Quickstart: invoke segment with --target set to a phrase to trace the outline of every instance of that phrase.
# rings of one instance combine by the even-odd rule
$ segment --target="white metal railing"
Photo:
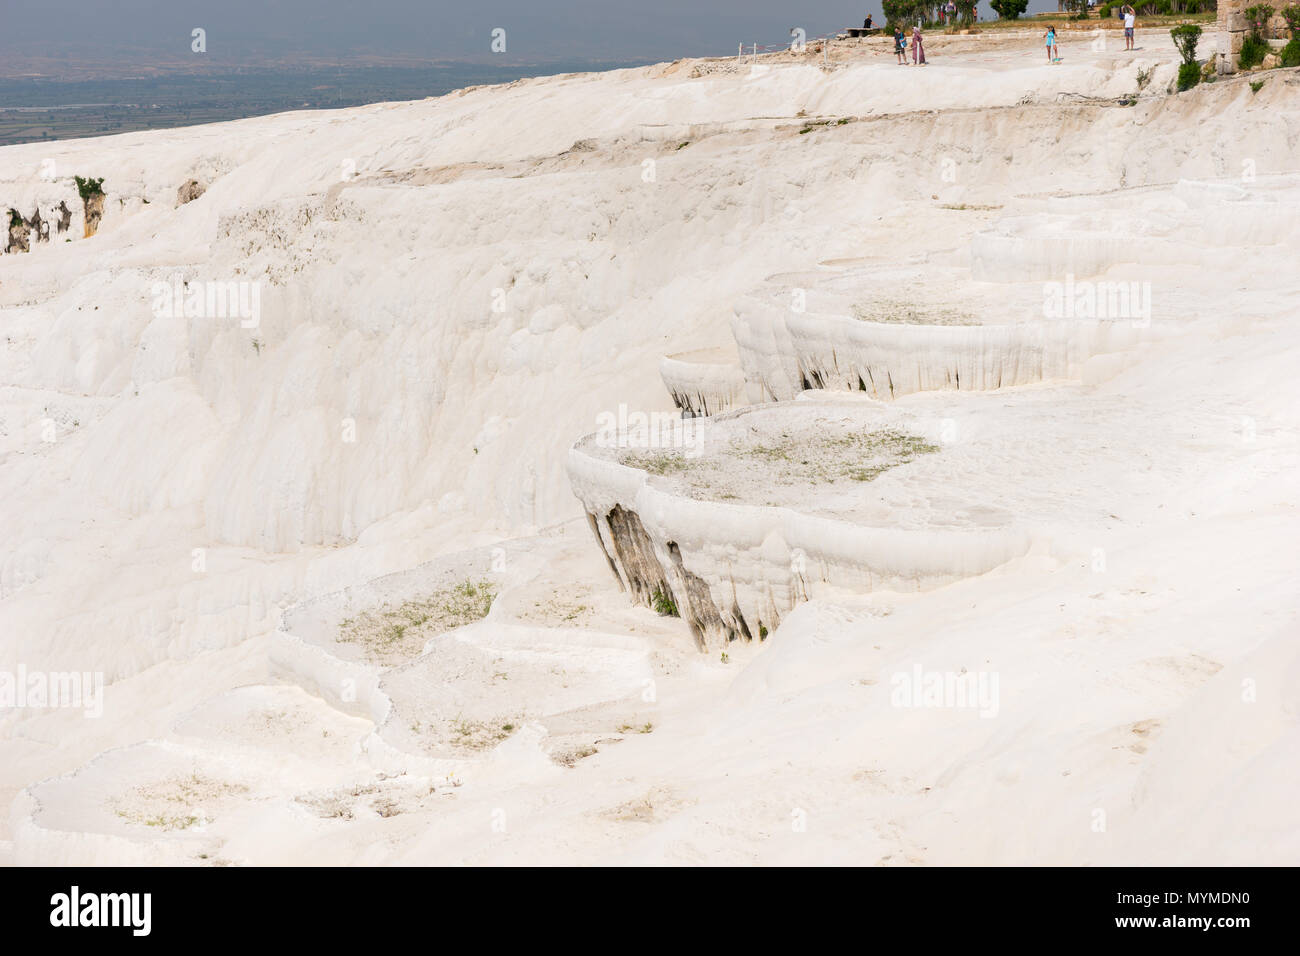
[[[843,34],[844,30],[837,30],[824,35],[808,38],[801,28],[791,28],[791,41],[783,43],[760,45],[755,42],[750,44],[748,51],[744,42],[739,43],[737,57],[740,62],[757,62],[759,57],[785,52],[804,53],[810,44],[822,43],[823,64],[827,64],[830,43]]]

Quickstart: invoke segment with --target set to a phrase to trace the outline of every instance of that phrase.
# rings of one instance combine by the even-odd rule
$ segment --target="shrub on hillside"
[[[1242,70],[1248,70],[1262,63],[1269,50],[1268,46],[1262,39],[1258,39],[1252,36],[1248,36],[1244,38],[1238,61],[1238,67]]]
[[[1177,83],[1177,88],[1179,92],[1187,91],[1192,88],[1200,82],[1201,74],[1200,67],[1194,62],[1181,64],[1179,68]]]
[[[1293,39],[1300,37],[1300,4],[1293,3],[1284,8],[1279,11],[1285,21]]]
[[[1202,33],[1201,27],[1191,24],[1184,24],[1173,28],[1170,32],[1176,46],[1181,56],[1184,65],[1190,64],[1195,65],[1196,61],[1196,49]]]
[[[1293,37],[1281,51],[1281,65],[1284,67],[1293,67],[1300,66],[1300,37]]]
[[[1265,3],[1248,7],[1244,12],[1249,28],[1249,37],[1261,43],[1265,38],[1264,33],[1273,14],[1273,8],[1271,4]]]
[[[651,598],[653,608],[658,615],[676,617],[680,616],[678,606],[670,593],[665,593],[660,587],[656,586]]]
[[[1262,63],[1269,52],[1269,48],[1264,38],[1265,30],[1274,10],[1270,4],[1256,4],[1243,11],[1250,31],[1243,40],[1243,45],[1238,58],[1238,67],[1242,70],[1248,70]]]
[[[74,176],[75,181],[80,195],[83,201],[87,201],[93,196],[103,194],[102,184],[104,180],[103,177],[97,178],[83,178],[79,176]]]

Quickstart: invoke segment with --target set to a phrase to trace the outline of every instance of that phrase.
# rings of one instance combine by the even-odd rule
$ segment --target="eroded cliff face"
[[[9,217],[8,240],[5,251],[9,253],[24,252],[30,251],[29,239],[31,228],[27,221],[15,210],[10,209]]]
[[[22,209],[32,208],[30,215],[24,215],[19,208],[9,207],[9,235],[4,251],[14,253],[32,251],[32,243],[49,243],[53,237],[65,236],[70,230],[73,217],[73,209],[69,206],[67,198],[52,199],[49,193],[63,191],[57,183],[35,191],[35,197],[29,189],[26,199],[19,199]],[[103,194],[92,197],[92,203],[83,203],[83,208],[93,207],[97,210],[93,223],[88,220],[84,235],[93,235],[101,222],[104,209]]]
[[[43,217],[39,205],[30,216],[24,217],[15,209],[9,209],[10,224],[9,229],[9,239],[5,252],[31,252],[31,242],[49,243],[51,236],[51,220]],[[57,222],[60,227],[59,232],[65,231],[67,226],[61,217]]]
[[[639,517],[635,512],[626,510],[620,505],[616,505],[599,519],[592,515],[587,516],[594,522],[601,522],[606,529],[615,559],[615,567],[625,588],[629,591],[635,601],[646,606],[653,606],[656,595],[671,596],[672,590],[665,570],[656,556],[654,546]],[[602,540],[598,530],[598,540]]]
[[[105,196],[102,192],[93,194],[85,198],[84,203],[84,238],[93,237],[97,232],[104,213]]]
[[[48,242],[50,238],[50,222],[42,217],[38,207],[27,221],[34,234],[36,241],[41,242]]]
[[[42,178],[24,183],[20,181],[16,194],[0,198],[19,212],[32,233],[26,245],[15,236],[6,251],[30,251],[32,242],[49,242],[53,236],[69,238],[76,209],[80,208],[82,221],[82,239],[98,235],[107,207],[107,193],[103,191],[104,177],[72,177]],[[150,207],[150,193],[157,197],[157,192],[145,179],[122,183],[113,191],[120,201],[115,207],[115,213],[128,217]],[[203,180],[191,176],[176,191],[175,207],[180,207],[202,196],[208,187]],[[22,210],[33,209],[31,215],[23,215]]]
[[[601,515],[588,513],[587,517],[616,577],[636,604],[681,617],[688,625],[699,650],[706,651],[740,639],[749,640],[764,636],[779,625],[781,618],[797,603],[793,599],[782,602],[780,609],[773,600],[766,601],[752,622],[748,621],[737,600],[721,604],[707,581],[685,567],[680,546],[676,541],[668,540],[657,544],[647,532],[638,514],[616,504],[612,509]]]
[[[196,179],[191,178],[179,187],[177,191],[176,204],[177,207],[188,203],[198,198],[205,192],[206,188]]]
[[[749,639],[764,626],[760,621],[752,633],[739,607],[734,605],[726,619],[720,612],[707,582],[684,567],[680,548],[675,541],[667,541],[659,548],[647,532],[637,513],[616,505],[601,517],[588,513],[587,517],[607,558],[612,550],[611,568],[635,603],[681,616],[687,623],[700,650],[742,638]],[[768,622],[774,627],[778,616],[773,608]]]

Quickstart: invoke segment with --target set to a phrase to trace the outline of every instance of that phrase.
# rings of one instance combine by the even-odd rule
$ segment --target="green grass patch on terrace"
[[[853,316],[862,321],[877,323],[954,326],[973,326],[982,324],[972,314],[945,307],[917,305],[913,302],[881,298],[864,303],[853,304],[852,311]]]
[[[936,452],[939,448],[921,438],[892,429],[868,432],[851,432],[845,435],[795,439],[785,436],[778,442],[737,449],[738,457],[761,460],[778,472],[784,483],[796,483],[801,473],[818,482],[843,480],[870,481],[892,467],[910,462],[918,455]]]
[[[441,632],[473,623],[486,617],[496,596],[495,585],[488,581],[467,580],[399,605],[368,610],[341,622],[338,641],[360,645],[370,659],[385,663],[392,663],[416,656],[428,639]]]
[[[651,450],[625,453],[620,459],[623,464],[659,476],[676,474],[687,470],[691,464],[691,460],[686,458],[682,453]]]
[[[805,121],[805,125],[799,130],[799,134],[803,135],[820,128],[843,126],[853,121],[853,117],[844,117],[837,119],[815,120],[809,120]]]
[[[939,446],[894,428],[870,430],[824,431],[780,431],[756,440],[733,439],[722,453],[690,458],[677,451],[642,450],[622,456],[621,462],[655,475],[672,477],[690,497],[706,500],[734,500],[758,503],[768,497],[773,486],[809,486],[840,482],[869,482],[892,468],[914,461],[918,456],[939,452]]]

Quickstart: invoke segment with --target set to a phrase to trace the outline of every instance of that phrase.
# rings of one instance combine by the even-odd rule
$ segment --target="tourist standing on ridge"
[[[914,65],[924,65],[926,64],[921,27],[918,25],[913,28],[912,39],[912,56]]]
[[[1130,51],[1134,49],[1134,39],[1136,15],[1134,9],[1130,6],[1126,5],[1122,8],[1124,23],[1125,45],[1125,51]]]
[[[899,65],[907,65],[906,56],[906,41],[904,33],[901,26],[896,25],[894,34],[895,50],[897,57],[897,61]]]
[[[1045,35],[1046,49],[1049,63],[1056,62],[1057,58],[1056,51],[1056,38],[1054,26],[1049,25]]]

